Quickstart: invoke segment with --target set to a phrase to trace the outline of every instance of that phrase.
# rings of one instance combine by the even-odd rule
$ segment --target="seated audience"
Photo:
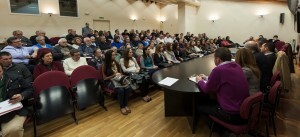
[[[142,38],[142,42],[143,46],[149,46],[150,43],[149,42],[150,40],[146,37],[148,36],[143,36]]]
[[[71,57],[64,60],[63,63],[64,70],[67,75],[70,76],[75,69],[80,66],[87,65],[88,65],[85,58],[81,57],[80,58],[80,54],[79,50],[75,49],[72,49],[70,52]]]
[[[207,100],[203,99],[203,101],[199,102],[197,109],[200,113],[203,113],[217,117],[221,120],[228,123],[240,125],[247,123],[247,120],[241,118],[240,113],[240,107],[245,98],[249,97],[249,89],[246,77],[243,73],[242,68],[236,63],[231,61],[232,56],[230,50],[226,48],[222,47],[217,49],[214,55],[214,60],[216,67],[212,71],[208,77],[202,74],[196,76],[196,80],[201,91],[202,92],[207,94],[210,93],[216,94],[218,100]]]
[[[120,43],[122,43],[124,42],[124,38],[123,37],[120,33],[119,29],[116,29],[115,32],[114,39],[117,35],[118,37],[119,35]]]
[[[245,48],[249,49],[251,51],[255,58],[257,66],[259,67],[261,73],[260,80],[260,88],[262,92],[266,92],[268,90],[267,87],[269,86],[270,82],[269,80],[272,79],[267,75],[273,72],[269,72],[271,67],[268,62],[267,58],[263,53],[259,52],[258,46],[256,42],[252,41],[250,41],[245,44]]]
[[[161,33],[158,38],[157,36],[156,42],[157,44],[162,43],[164,43],[164,37]]]
[[[37,54],[37,48],[33,47],[23,47],[21,41],[16,37],[11,37],[7,39],[7,42],[9,45],[3,48],[2,51],[4,51],[9,52],[12,56],[12,62],[16,63],[17,64],[24,64],[32,73],[33,69],[33,65],[29,64],[30,59],[35,59]]]
[[[261,52],[266,56],[267,62],[269,67],[268,68],[267,74],[266,74],[269,79],[267,80],[269,81],[271,80],[273,73],[272,74],[273,68],[274,67],[277,57],[277,56],[275,52],[275,46],[273,42],[268,42],[264,44],[263,44],[260,49]]]
[[[46,35],[45,31],[39,30],[37,30],[36,33],[36,35],[30,37],[30,42],[31,40],[32,45],[34,45],[38,44],[38,40],[36,38],[39,36],[43,36],[44,38],[45,43],[47,44],[51,44],[51,42],[47,36],[44,35]]]
[[[122,55],[121,54],[117,52],[117,50],[118,52],[117,47],[113,46],[112,48],[111,46],[111,51],[112,49],[115,53],[115,59],[119,64],[121,57],[122,59]]]
[[[53,47],[53,57],[55,61],[59,61],[64,60],[70,57],[71,57],[70,52],[70,50],[74,49],[73,47],[69,46],[66,39],[65,38],[61,38],[61,40],[60,38],[57,45]]]
[[[32,43],[31,42],[27,37],[23,36],[23,32],[20,30],[16,30],[14,31],[13,32],[13,37],[17,37],[16,38],[21,40],[22,45],[27,47],[32,46]]]
[[[39,49],[42,48],[47,48],[52,49],[53,48],[49,43],[48,45],[45,41],[45,37],[43,36],[37,36],[36,39],[37,44],[35,45],[33,45]]]
[[[167,43],[166,46],[166,51],[165,49],[164,54],[168,62],[175,63],[179,63],[181,62],[177,60],[172,48],[173,48],[171,43]]]
[[[95,55],[90,59],[89,59],[87,63],[89,63],[87,64],[93,67],[98,70],[100,65],[102,64],[104,56],[103,58],[103,55],[101,49],[97,48],[97,49],[93,51],[93,55]]]
[[[79,49],[79,48],[82,44],[82,39],[79,37],[75,37],[72,42],[73,43],[72,47],[75,49]]]
[[[48,71],[60,71],[64,72],[64,70],[63,66],[60,62],[56,61],[53,61],[52,51],[49,49],[39,49],[38,52],[38,56],[37,56],[40,62],[39,64],[35,66],[33,73],[34,79],[35,79],[40,75]]]
[[[135,54],[138,58],[139,57],[143,55],[143,48],[144,48],[143,44],[139,43],[141,44],[138,44],[138,46],[135,52]]]
[[[167,34],[166,32],[166,36],[164,37],[164,41],[165,45],[167,43],[173,43],[174,40],[173,39],[168,32]]]
[[[160,68],[164,68],[172,65],[172,62],[167,60],[167,59],[164,54],[163,43],[161,43],[157,45],[155,53],[153,55],[154,65],[158,66]]]
[[[155,53],[156,48],[154,43],[155,42],[151,41],[149,42],[150,52],[151,55]]]
[[[184,58],[183,52],[181,50],[178,42],[174,42],[173,45],[173,51],[175,56],[177,60],[182,61],[184,61],[183,57]]]
[[[1,51],[3,52],[0,52],[0,62],[3,66],[4,71],[10,76],[11,75],[18,75],[28,82],[32,82],[33,78],[32,80],[32,75],[28,68],[25,65],[21,64],[17,64],[12,62],[12,57],[10,53],[5,51]]]
[[[121,48],[123,46],[123,42],[120,41],[120,37],[119,36],[115,36],[114,39],[113,43],[110,45],[113,46],[117,47],[117,49]]]
[[[278,35],[274,35],[273,37],[274,38],[270,40],[275,44],[279,41],[281,40],[278,39]]]
[[[253,94],[259,91],[260,91],[260,71],[257,65],[256,64],[254,55],[251,52],[251,51],[245,48],[243,48],[238,50],[235,56],[235,62],[241,66],[245,76],[246,76],[248,82],[249,90],[250,94]]]
[[[133,56],[133,54],[132,49],[125,49],[123,56],[125,58],[121,58],[120,63],[122,69],[125,74],[132,75],[138,75],[139,72],[140,74],[140,68],[136,60]],[[149,81],[144,77],[142,77],[141,82],[140,84],[139,82],[139,88],[141,92],[142,99],[146,102],[148,102],[152,99],[150,98],[152,97],[148,96],[149,88]],[[133,77],[134,76],[130,77],[133,78]]]
[[[73,41],[75,37],[81,37],[76,34],[76,30],[72,29],[71,29],[68,35],[66,35],[66,39],[69,44],[73,44]]]
[[[139,36],[137,35],[135,35],[132,41],[131,42],[131,43],[133,47],[138,47],[141,43],[143,45],[141,41],[140,40]]]
[[[90,37],[91,41],[91,45],[93,45],[95,47],[99,47],[99,45],[97,41],[96,40],[95,36],[92,36]]]
[[[102,51],[105,51],[111,48],[111,47],[110,43],[106,41],[106,37],[104,36],[100,36],[100,39],[99,46]]]
[[[79,45],[80,56],[85,57],[91,57],[93,56],[93,52],[96,48],[96,46],[92,45],[91,39],[88,37],[86,37],[82,40],[84,40],[84,45],[83,43],[80,47]]]
[[[198,46],[197,48],[195,41],[191,41],[189,42],[191,47],[191,48],[194,53],[198,53],[202,51],[201,50]]]
[[[23,104],[23,100],[26,100],[31,97],[33,93],[33,89],[30,83],[17,75],[8,75],[4,72],[2,64],[0,64],[0,87],[1,91],[0,98],[0,102],[4,101],[9,100],[9,103],[14,104],[22,102],[23,106],[21,109],[10,112],[1,116],[0,115],[0,120],[2,135],[4,137],[23,137],[23,134],[24,130],[23,125],[29,112],[28,111],[26,105],[27,104]]]
[[[117,81],[122,75],[122,72],[119,63],[114,60],[115,52],[112,50],[107,50],[109,51],[105,52],[105,61],[103,65],[102,66],[102,70],[104,82],[106,86],[113,90],[117,91],[117,94],[120,107],[120,110],[123,115],[127,115],[132,112],[128,106],[128,103],[129,95],[132,89],[127,85],[121,86],[117,85],[117,82],[113,82],[113,81]]]
[[[144,47],[143,50],[143,56],[140,57],[140,67],[144,69],[147,69],[149,73],[148,73],[151,77],[152,75],[156,70],[159,67],[155,65],[152,57],[150,54],[150,47]]]

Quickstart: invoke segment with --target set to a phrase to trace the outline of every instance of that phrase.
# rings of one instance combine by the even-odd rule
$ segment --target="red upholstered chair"
[[[266,124],[266,128],[267,136],[269,136],[268,127],[268,118],[269,120],[271,125],[273,125],[273,128],[275,136],[276,136],[276,128],[275,123],[276,109],[279,103],[280,96],[281,92],[280,87],[281,83],[280,81],[276,81],[274,85],[271,88],[268,95],[266,103],[264,105],[262,113],[263,118],[265,118],[266,119],[265,124]]]
[[[61,37],[53,37],[49,39],[49,40],[53,46],[57,44],[58,44],[58,42],[60,38]]]
[[[35,104],[34,107],[35,112],[34,117],[34,134],[36,137],[36,125],[45,123],[54,119],[68,114],[72,114],[73,118],[77,125],[77,121],[73,104],[72,98],[70,92],[70,84],[69,79],[65,73],[58,71],[50,71],[45,73],[44,73],[37,77],[33,83],[33,86],[35,90],[34,93]]]
[[[270,86],[272,87],[278,79],[279,81],[280,79],[280,71],[276,71],[273,75],[270,81]]]
[[[262,105],[263,103],[263,94],[260,92],[258,92],[246,98],[243,102],[240,108],[240,114],[243,119],[247,119],[248,121],[248,123],[244,125],[236,125],[230,124],[218,119],[219,118],[209,115],[209,117],[213,120],[212,129],[211,127],[210,137],[212,136],[214,125],[215,122],[230,130],[231,131],[236,134],[241,134],[246,133],[249,131],[253,130],[257,124],[258,123]]]
[[[102,88],[102,90],[103,90],[105,94],[112,96],[116,98],[116,94],[117,94],[114,90],[107,87],[104,83],[103,74],[102,69],[102,65],[100,65],[98,71],[99,76],[99,80],[101,84],[100,84]]]
[[[106,111],[107,109],[104,105],[104,99],[98,78],[99,78],[97,70],[95,68],[88,65],[84,65],[77,68],[73,71],[70,77],[71,86],[74,93],[75,103],[76,108],[80,110],[94,104],[99,103]]]

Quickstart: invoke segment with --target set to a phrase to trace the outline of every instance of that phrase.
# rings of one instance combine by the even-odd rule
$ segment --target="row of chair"
[[[215,123],[217,123],[222,126],[234,133],[237,134],[242,134],[246,133],[250,131],[253,131],[261,119],[265,120],[266,131],[267,137],[269,136],[268,125],[268,124],[273,125],[274,134],[276,135],[275,119],[276,113],[276,109],[279,103],[280,96],[281,92],[280,86],[281,84],[280,77],[280,73],[276,72],[273,76],[270,83],[271,88],[270,89],[268,93],[263,94],[262,92],[258,92],[246,98],[241,105],[240,110],[240,115],[243,119],[247,119],[248,120],[247,124],[243,125],[235,125],[227,123],[211,115],[208,116],[213,120],[213,122],[211,128],[210,137],[211,137],[213,132]],[[270,123],[267,122],[270,121]]]
[[[64,72],[56,71],[51,71],[44,73],[37,77],[33,83],[34,91],[34,110],[33,114],[34,132],[34,136],[37,135],[36,131],[36,127],[38,124],[42,124],[59,117],[69,114],[71,114],[76,124],[78,124],[76,116],[75,109],[81,110],[87,107],[98,103],[106,110],[107,110],[104,104],[104,97],[101,88],[99,80],[99,74],[97,70],[91,66],[85,65],[86,66],[81,66],[75,69],[70,77],[70,79]]]

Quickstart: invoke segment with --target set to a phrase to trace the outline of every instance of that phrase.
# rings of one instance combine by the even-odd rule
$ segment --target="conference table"
[[[193,133],[195,133],[197,121],[196,110],[196,98],[201,92],[195,82],[189,80],[188,78],[194,74],[202,74],[209,75],[215,66],[214,61],[214,56],[215,55],[211,54],[206,56],[197,58],[189,61],[180,63],[167,68],[161,69],[155,72],[152,76],[153,81],[158,85],[163,88],[164,92],[164,97],[165,115],[166,117],[175,116],[185,116],[187,117]],[[158,83],[162,80],[167,77],[180,79],[170,86],[166,86]]]

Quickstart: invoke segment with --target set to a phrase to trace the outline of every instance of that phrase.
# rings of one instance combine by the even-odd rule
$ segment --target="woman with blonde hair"
[[[246,76],[249,86],[249,90],[250,94],[252,94],[256,92],[260,91],[260,71],[256,63],[254,55],[251,52],[251,51],[245,48],[242,48],[237,51],[235,58],[235,62],[241,66],[245,76]]]

